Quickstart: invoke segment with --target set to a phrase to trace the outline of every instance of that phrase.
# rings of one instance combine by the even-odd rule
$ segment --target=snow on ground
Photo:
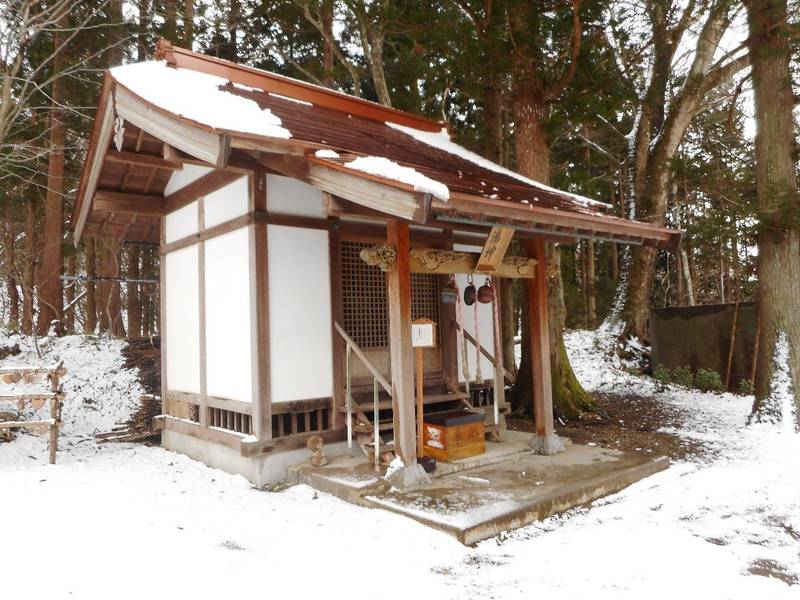
[[[57,466],[46,465],[46,443],[38,438],[21,434],[13,443],[0,444],[0,514],[3,536],[0,546],[4,597],[37,597],[86,599],[164,597],[172,593],[198,598],[250,596],[378,594],[382,597],[495,598],[800,598],[800,586],[786,584],[800,577],[800,437],[773,425],[744,426],[752,399],[725,394],[702,394],[673,387],[662,389],[646,378],[631,375],[605,353],[614,336],[604,331],[571,333],[566,341],[580,378],[589,389],[611,393],[652,395],[684,415],[678,435],[700,439],[715,451],[691,462],[683,462],[594,504],[467,548],[446,535],[398,515],[357,507],[299,485],[277,493],[257,491],[242,478],[211,469],[182,455],[137,445],[96,446],[88,434],[126,417],[139,390],[131,375],[120,368],[119,342],[67,338],[52,342],[72,373],[65,378],[69,417]],[[23,355],[3,362],[33,363],[29,343]]]

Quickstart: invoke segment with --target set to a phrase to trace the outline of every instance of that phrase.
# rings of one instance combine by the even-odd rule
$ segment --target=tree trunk
[[[588,239],[584,245],[584,284],[586,311],[586,322],[587,328],[592,329],[596,327],[597,316],[596,305],[596,282],[595,255],[594,240]]]
[[[504,278],[499,278],[499,290],[501,302],[501,328],[504,365],[507,370],[515,375],[517,374],[516,353],[516,345],[515,340],[519,327],[515,298],[514,297],[514,283],[512,279]]]
[[[137,59],[141,62],[147,60],[149,43],[148,36],[151,26],[151,9],[152,7],[151,0],[138,0],[138,5],[139,19],[137,31]]]
[[[41,268],[38,285],[39,314],[37,325],[38,335],[45,335],[50,327],[51,321],[62,319],[63,301],[63,290],[60,278],[63,266],[63,201],[64,179],[64,148],[65,136],[63,120],[64,112],[61,107],[64,101],[64,81],[58,75],[63,69],[65,61],[65,52],[56,52],[53,61],[53,73],[55,78],[52,83],[49,123],[49,152],[45,214]],[[55,52],[64,41],[64,29],[68,24],[65,15],[56,26],[53,38]]]
[[[177,0],[164,0],[164,37],[175,45],[179,42],[177,35]],[[112,4],[116,2],[118,0],[112,0]]]
[[[35,270],[35,259],[36,255],[35,238],[35,230],[34,226],[35,220],[35,207],[33,198],[26,201],[25,225],[25,259],[22,290],[23,294],[23,308],[22,329],[23,333],[29,334],[33,334],[34,314]]]
[[[502,116],[503,100],[501,85],[493,69],[489,67],[484,88],[485,152],[486,158],[498,164],[503,164],[503,120]]]
[[[323,85],[333,88],[334,83],[334,50],[331,43],[327,40],[334,40],[333,36],[334,4],[333,0],[323,0],[321,8],[321,20],[322,26],[326,32],[323,38],[323,72],[322,81]]]
[[[792,426],[797,427],[800,413],[800,317],[797,311],[797,300],[800,296],[800,200],[797,189],[793,109],[794,100],[791,82],[786,0],[758,1],[752,0],[747,3],[750,47],[757,130],[755,141],[756,192],[761,226],[758,243],[758,295],[761,327],[758,345],[763,359],[758,361],[755,382],[755,400],[753,411],[756,419],[788,419],[785,401],[793,402],[795,422]],[[781,390],[781,374],[788,375],[790,385]]]
[[[127,283],[127,301],[128,335],[131,337],[138,337],[142,335],[142,305],[141,301],[140,288],[138,283]],[[139,279],[141,274],[140,263],[140,249],[136,246],[130,246],[128,253],[128,262],[127,277],[130,279]]]
[[[67,332],[71,333],[75,333],[75,319],[76,309],[74,302],[76,295],[76,282],[71,282],[64,291],[65,293],[65,302],[67,309],[64,313],[63,318],[64,325]],[[77,275],[77,255],[74,251],[69,254],[66,263],[66,272],[70,275]]]
[[[194,34],[194,16],[195,12],[194,5],[194,0],[185,0],[184,15],[184,33],[183,38],[185,47],[190,50],[193,48]]]
[[[122,308],[120,286],[119,282],[103,280],[99,286],[100,308],[99,323],[101,332],[109,333],[113,337],[125,337],[125,329],[123,324],[121,308]],[[100,255],[99,276],[105,278],[115,278],[120,276],[120,243],[117,239],[105,238],[100,241]]]
[[[548,261],[552,266],[553,275],[548,283],[548,291],[551,371],[554,413],[558,419],[579,419],[584,412],[596,410],[593,399],[580,385],[571,367],[564,343],[563,334],[564,316],[563,287],[561,282],[560,251],[550,245],[548,249]],[[517,160],[517,170],[522,174],[548,185],[550,178],[550,153],[549,142],[544,126],[548,110],[545,102],[537,96],[536,87],[527,79],[526,64],[516,66],[515,79],[514,110],[515,120],[515,137]],[[516,405],[532,406],[530,324],[524,316],[529,312],[526,308],[531,299],[524,297],[522,339],[522,356],[515,394]]]
[[[97,327],[97,294],[96,285],[94,279],[97,273],[96,264],[96,242],[94,238],[87,238],[85,242],[85,271],[87,276],[86,289],[86,295],[84,327],[84,333],[88,335],[92,335],[96,333]]]
[[[19,328],[19,299],[16,251],[16,227],[8,204],[6,202],[4,210],[4,237],[6,252],[7,266],[5,276],[7,291],[9,302],[9,327],[12,331]]]

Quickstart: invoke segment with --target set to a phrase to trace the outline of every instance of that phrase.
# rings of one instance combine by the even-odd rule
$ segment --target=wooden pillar
[[[345,358],[346,350],[346,343],[340,334],[332,326],[332,338],[333,382],[334,386],[333,399],[329,420],[329,429],[343,429],[346,424],[339,408],[345,406],[345,375],[347,367]],[[341,280],[341,236],[339,219],[331,216],[328,220],[329,236],[329,251],[332,322],[342,324],[344,320],[343,302]]]
[[[407,467],[416,464],[413,357],[411,338],[411,289],[409,227],[407,223],[390,220],[387,224],[387,242],[396,249],[396,264],[387,274],[387,284],[392,386],[395,451]]]
[[[252,393],[253,397],[252,416],[253,435],[259,440],[267,440],[272,438],[272,419],[270,365],[269,321],[267,224],[263,222],[248,225],[250,264]],[[250,195],[250,211],[267,211],[266,172],[256,170],[248,179]]]
[[[529,296],[529,313],[531,328],[530,344],[531,348],[532,384],[536,435],[532,443],[539,453],[552,454],[563,449],[554,432],[550,355],[549,351],[548,298],[545,241],[540,238],[533,238],[526,241],[526,249],[529,257],[536,259],[535,277],[527,280]]]

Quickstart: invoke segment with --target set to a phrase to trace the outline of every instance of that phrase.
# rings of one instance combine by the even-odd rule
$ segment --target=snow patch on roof
[[[267,93],[273,97],[297,103],[302,105],[311,107],[313,104],[307,101],[287,96],[272,92]]]
[[[373,175],[382,177],[410,185],[417,191],[431,194],[437,198],[447,202],[449,198],[449,190],[447,186],[426,176],[411,168],[402,166],[384,157],[366,156],[357,158],[345,164],[344,166]]]
[[[492,171],[496,173],[508,176],[528,185],[537,187],[552,193],[568,196],[571,200],[584,207],[596,210],[610,208],[609,204],[553,188],[505,168],[482,157],[453,142],[445,128],[438,132],[427,132],[386,121],[386,125],[402,132],[425,144],[457,156],[478,166]]]
[[[229,82],[225,79],[192,70],[168,67],[165,61],[149,61],[112,68],[110,72],[114,80],[148,102],[164,110],[214,129],[247,133],[268,137],[286,139],[291,138],[291,133],[281,126],[281,120],[268,109],[261,109],[255,101],[225,91],[219,88]]]
[[[338,153],[332,150],[328,149],[320,149],[315,152],[315,156],[318,158],[327,159],[336,159],[340,157]]]

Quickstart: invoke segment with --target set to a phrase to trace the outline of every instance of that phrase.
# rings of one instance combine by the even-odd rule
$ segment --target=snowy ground
[[[47,466],[45,440],[24,434],[0,447],[0,546],[1,598],[165,598],[169,592],[196,598],[295,595],[376,595],[383,597],[492,598],[800,598],[800,436],[773,425],[744,426],[751,398],[659,388],[648,379],[629,375],[603,354],[612,336],[602,333],[574,332],[567,343],[583,383],[593,390],[615,393],[652,395],[683,414],[679,435],[702,440],[716,452],[682,463],[593,505],[467,548],[448,536],[397,515],[356,507],[299,485],[276,494],[254,490],[243,478],[226,474],[165,450],[135,445],[97,446],[90,438],[95,429],[105,430],[126,417],[140,391],[133,375],[121,369],[119,343],[71,338],[54,341],[45,363],[60,355],[70,372],[64,381],[68,396],[59,465]],[[5,360],[3,364],[37,363],[29,344],[22,339],[23,355]]]

